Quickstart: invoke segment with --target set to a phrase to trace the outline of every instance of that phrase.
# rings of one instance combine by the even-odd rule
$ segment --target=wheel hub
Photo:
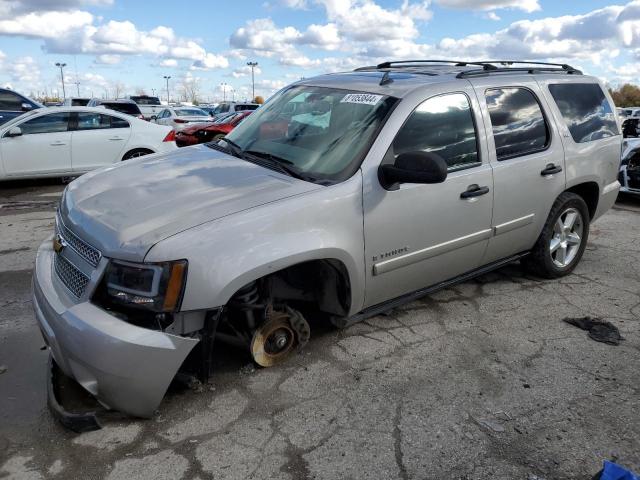
[[[293,350],[297,342],[295,333],[290,323],[288,314],[284,312],[273,312],[268,320],[255,331],[250,347],[250,351],[255,362],[262,367],[267,367],[275,365],[284,361]]]

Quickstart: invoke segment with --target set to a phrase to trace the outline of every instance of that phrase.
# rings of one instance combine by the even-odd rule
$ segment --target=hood
[[[323,187],[296,179],[200,145],[159,156],[144,157],[84,175],[69,185],[61,201],[61,213],[66,226],[82,238],[101,250],[104,256],[134,261],[142,261],[147,252],[155,243],[189,228],[271,202],[318,189]]]

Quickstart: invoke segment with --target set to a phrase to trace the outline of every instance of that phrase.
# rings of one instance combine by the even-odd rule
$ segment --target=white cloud
[[[220,68],[225,68],[229,66],[229,62],[225,56],[208,53],[200,60],[196,60],[191,68],[194,69],[204,70]]]
[[[109,5],[111,0],[46,0],[38,2],[34,1],[19,11],[32,9],[41,4],[41,9],[15,15],[17,2],[0,2],[0,36],[24,36],[44,39],[44,50],[51,53],[74,54],[97,54],[97,63],[109,63],[102,61],[105,55],[131,55],[145,55],[168,58],[192,60],[194,68],[203,69],[223,68],[229,66],[226,58],[208,51],[194,40],[178,37],[170,27],[158,26],[148,31],[140,30],[130,21],[119,21],[111,20],[105,23],[99,18],[86,11],[76,10],[61,10],[82,5]]]
[[[163,67],[174,68],[178,66],[178,61],[175,59],[168,58],[163,60],[159,63],[159,66]]]
[[[282,52],[290,48],[290,44],[296,41],[302,37],[302,33],[293,27],[278,28],[272,20],[268,18],[249,20],[245,26],[237,29],[230,37],[230,43],[232,47],[252,50],[260,52]]]
[[[435,0],[439,5],[450,8],[477,10],[491,10],[507,8],[519,9],[529,13],[540,10],[541,8],[538,0]]]
[[[52,11],[47,12],[34,12],[16,16],[11,18],[0,18],[0,35],[7,35],[22,36],[44,38],[59,38],[91,24],[94,16],[87,12],[79,11],[64,12]]]
[[[251,67],[247,65],[240,67],[235,69],[231,74],[232,77],[237,78],[248,77],[251,75],[252,71]],[[254,69],[254,75],[261,75],[263,70],[257,65]]]
[[[123,58],[119,55],[109,54],[103,54],[96,57],[95,63],[105,65],[115,65],[121,62],[121,58]]]

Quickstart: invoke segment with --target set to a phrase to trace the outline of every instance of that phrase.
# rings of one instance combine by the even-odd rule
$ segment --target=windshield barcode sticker
[[[345,95],[341,101],[341,103],[351,103],[358,104],[375,105],[382,99],[383,95],[378,95],[362,93],[360,94],[349,94]]]

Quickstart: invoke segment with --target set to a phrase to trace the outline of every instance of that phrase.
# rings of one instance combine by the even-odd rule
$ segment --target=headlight
[[[139,264],[114,260],[110,262],[105,273],[104,281],[107,295],[112,301],[128,306],[148,309],[155,312],[173,312],[179,309],[186,279],[187,261],[183,260],[154,264]]]

